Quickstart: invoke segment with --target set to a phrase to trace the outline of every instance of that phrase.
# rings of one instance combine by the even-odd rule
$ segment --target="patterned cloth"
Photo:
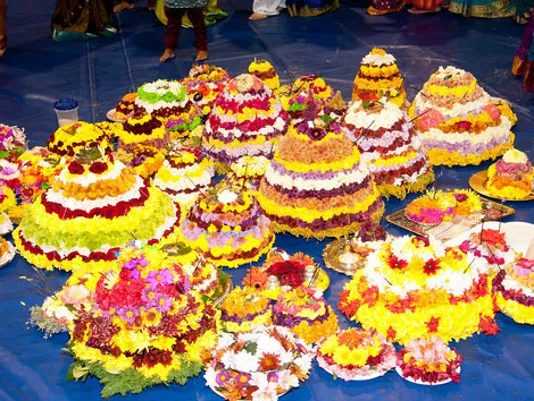
[[[180,8],[187,9],[198,8],[202,8],[206,6],[207,2],[207,0],[165,0],[164,2],[166,7],[171,8]]]
[[[450,11],[457,14],[461,14],[467,17],[498,18],[514,16],[516,12],[516,8],[513,0],[452,0],[449,10]]]

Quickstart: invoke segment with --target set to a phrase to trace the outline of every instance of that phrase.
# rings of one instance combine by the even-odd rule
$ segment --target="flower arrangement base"
[[[416,181],[412,183],[406,184],[402,186],[398,186],[390,184],[381,184],[377,186],[382,196],[389,200],[390,197],[392,196],[401,200],[404,200],[409,193],[413,193],[424,192],[427,187],[435,180],[435,176],[433,170],[431,169],[424,174],[418,177]]]

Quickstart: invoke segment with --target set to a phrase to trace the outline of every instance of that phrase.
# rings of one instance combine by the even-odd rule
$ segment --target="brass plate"
[[[339,257],[344,253],[346,248],[349,244],[350,240],[346,238],[340,238],[333,241],[326,245],[324,249],[322,254],[326,267],[333,270],[346,275],[352,276],[359,268],[357,265],[347,265],[340,262]]]
[[[483,209],[480,213],[469,216],[457,216],[451,221],[444,223],[433,225],[420,224],[409,219],[405,214],[405,208],[386,216],[386,221],[418,235],[427,237],[431,235],[442,241],[446,241],[468,230],[483,221],[495,221],[514,214],[515,209],[497,202],[481,197],[480,198],[483,205]]]
[[[472,189],[481,194],[495,199],[499,199],[505,201],[530,201],[534,200],[534,194],[533,192],[525,198],[521,199],[512,199],[502,198],[495,195],[489,191],[486,187],[487,175],[487,170],[481,171],[471,176],[469,180],[469,185]]]

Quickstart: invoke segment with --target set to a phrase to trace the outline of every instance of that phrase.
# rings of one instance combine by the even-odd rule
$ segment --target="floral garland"
[[[496,302],[501,311],[513,319],[515,322],[523,324],[534,324],[534,315],[533,311],[534,303],[534,260],[526,258],[519,258],[518,260],[507,265],[504,270],[499,271],[493,281],[493,287],[496,297]]]
[[[60,156],[73,156],[80,151],[91,146],[98,146],[106,153],[111,152],[113,148],[110,135],[97,126],[93,124],[82,122],[77,122],[60,128],[51,135],[46,144],[47,149],[51,152]]]
[[[399,353],[397,359],[397,371],[400,376],[407,380],[417,384],[426,384],[435,385],[447,383],[451,381],[458,383],[460,380],[460,367],[463,358],[458,354],[456,350],[452,350],[439,338],[432,337],[429,339],[414,339],[403,349]]]
[[[244,288],[236,287],[225,299],[221,306],[222,313],[221,317],[223,329],[228,332],[250,332],[254,327],[259,325],[270,326],[272,323],[272,312],[269,299],[263,295],[249,288]]]
[[[19,156],[23,153],[26,146],[26,136],[23,128],[21,128],[14,126],[8,126],[0,123],[0,159],[5,159],[11,162],[16,162]]]
[[[336,378],[340,378],[345,381],[360,380],[368,380],[383,375],[396,366],[396,355],[395,348],[380,335],[373,331],[369,331],[357,328],[351,328],[335,334],[319,342],[317,349],[317,361],[320,367],[330,373]]]
[[[202,363],[209,358],[209,354],[216,344],[218,329],[218,313],[214,307],[201,301],[199,294],[189,288],[187,277],[181,269],[157,264],[146,258],[143,249],[131,248],[124,251],[119,273],[112,270],[101,275],[97,283],[94,298],[95,304],[91,312],[82,312],[78,314],[74,327],[70,333],[71,338],[68,347],[75,359],[70,372],[75,380],[83,379],[88,375],[97,376],[104,385],[102,396],[106,398],[119,393],[123,395],[129,392],[139,393],[146,386],[176,382],[184,385],[188,378],[199,374]]]
[[[344,286],[344,290],[340,295],[339,307],[346,316],[361,323],[364,328],[374,329],[390,340],[406,344],[414,338],[427,338],[432,335],[441,338],[445,341],[465,339],[482,329],[488,334],[495,334],[497,329],[493,322],[494,312],[489,276],[471,265],[466,255],[457,248],[444,246],[437,241],[430,243],[427,238],[419,238],[406,236],[385,243],[382,248],[370,255],[364,268],[356,272],[351,282]]]
[[[276,401],[279,396],[299,386],[299,381],[307,380],[314,355],[313,350],[304,342],[283,327],[272,326],[268,327],[259,326],[250,333],[241,333],[235,334],[223,333],[213,354],[213,359],[211,363],[206,369],[205,378],[208,386],[227,400]]]
[[[408,218],[413,221],[424,224],[438,224],[449,221],[455,216],[468,216],[482,211],[482,203],[479,196],[470,190],[459,190],[445,191],[432,189],[426,192],[426,194],[416,199],[406,206],[405,213]]]
[[[339,330],[337,318],[333,310],[326,302],[322,295],[321,291],[315,291],[306,287],[302,286],[298,288],[281,294],[273,308],[273,324],[289,328],[294,334],[308,343],[316,343],[321,340],[329,337]]]
[[[299,288],[301,285],[308,286],[312,285],[314,289],[326,291],[331,283],[328,274],[318,267],[313,258],[300,252],[290,256],[284,251],[278,248],[273,248],[268,254],[265,262],[262,267],[252,267],[247,273],[242,282],[243,286],[250,287],[261,292],[269,298],[273,300],[277,300],[280,294],[285,290]]]

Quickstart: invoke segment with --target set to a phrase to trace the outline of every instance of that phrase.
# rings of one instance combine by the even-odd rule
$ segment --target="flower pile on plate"
[[[278,138],[286,133],[288,122],[288,115],[270,89],[256,76],[249,74],[243,74],[229,81],[225,89],[217,98],[204,126],[203,137],[203,147],[210,157],[222,164],[229,164],[237,161],[244,156],[264,156],[268,158],[272,157]]]
[[[270,301],[266,296],[251,289],[246,287],[244,288],[236,287],[224,300],[221,305],[221,318],[223,329],[229,332],[249,332],[256,326],[260,325],[269,326],[272,324],[272,313]]]
[[[261,182],[257,198],[264,212],[272,222],[276,232],[288,232],[294,235],[321,239],[327,236],[340,237],[351,232],[357,232],[360,226],[370,220],[379,221],[383,213],[384,205],[379,192],[371,175],[360,159],[360,152],[343,132],[339,123],[329,115],[325,114],[321,104],[310,100],[303,118],[292,122],[287,135],[281,139],[273,159],[267,168],[265,175]]]
[[[307,379],[314,356],[313,350],[303,341],[299,339],[288,330],[282,327],[273,326],[267,327],[259,326],[250,333],[223,333],[213,354],[213,359],[204,376],[209,387],[215,392],[228,400],[276,401],[278,397],[299,386],[299,382]]]
[[[243,285],[262,292],[271,299],[276,300],[282,292],[298,288],[302,285],[306,286],[310,286],[314,289],[325,291],[329,287],[330,281],[328,275],[316,263],[313,258],[300,252],[290,255],[282,249],[274,248],[267,255],[265,263],[260,267],[254,267],[249,270],[243,280]]]
[[[448,383],[452,381],[458,383],[460,380],[460,370],[463,357],[455,350],[449,348],[443,340],[439,338],[430,337],[429,339],[414,339],[403,349],[398,353],[396,372],[406,380],[416,384],[429,385],[438,385]]]
[[[446,342],[467,338],[491,325],[495,314],[488,275],[470,264],[471,260],[460,249],[453,247],[446,247],[438,241],[430,242],[428,238],[405,236],[387,242],[377,251],[370,255],[364,268],[356,272],[351,282],[345,285],[344,290],[340,295],[339,309],[348,317],[360,323],[367,329],[374,329],[389,340],[405,344],[416,338],[423,338],[432,335],[442,338]]]
[[[204,363],[217,343],[219,314],[212,305],[203,302],[200,295],[191,289],[186,275],[179,266],[159,263],[158,257],[152,261],[142,248],[133,247],[123,250],[118,261],[119,271],[113,269],[106,273],[101,274],[96,285],[93,308],[90,312],[80,311],[70,333],[68,348],[75,359],[70,370],[71,378],[81,379],[88,375],[96,376],[103,383],[102,397],[107,398],[115,394],[138,393],[148,386],[174,383],[185,384],[189,378],[199,374]]]
[[[522,199],[527,197],[533,192],[534,170],[526,154],[516,149],[509,149],[500,160],[490,166],[487,172],[488,180],[486,183],[486,187],[494,197],[507,199]]]
[[[280,326],[287,327],[300,338],[309,343],[315,343],[332,335],[339,330],[337,318],[333,310],[327,303],[323,296],[321,291],[315,291],[306,287],[302,286],[295,289],[280,294],[276,303],[273,308],[273,324]]]
[[[58,128],[50,137],[45,146],[50,152],[59,156],[68,156],[72,157],[78,152],[88,147],[97,146],[101,148],[103,152],[111,152],[113,149],[110,134],[97,126],[97,125],[84,122],[78,122]]]
[[[0,159],[6,160],[10,162],[16,162],[19,156],[24,152],[26,145],[26,136],[23,128],[21,128],[14,126],[8,126],[0,123]]]
[[[196,199],[191,208],[181,223],[181,232],[184,243],[201,253],[211,262],[217,266],[238,267],[244,264],[256,261],[272,247],[275,239],[270,220],[262,215],[257,202],[249,191],[220,185],[203,193]]]
[[[188,76],[181,80],[181,83],[186,86],[188,95],[193,102],[201,109],[203,115],[207,115],[211,110],[216,98],[224,89],[231,78],[227,71],[220,67],[207,64],[196,64],[190,70]]]
[[[420,134],[432,164],[452,166],[478,165],[483,161],[496,158],[504,153],[513,146],[514,136],[510,131],[512,124],[509,117],[511,113],[504,113],[497,105],[493,104],[491,97],[478,85],[475,77],[470,73],[455,67],[450,66],[445,68],[441,67],[432,75],[415,98],[409,110],[410,117],[415,120],[416,127]]]
[[[54,267],[66,270],[71,270],[82,263],[90,263],[93,268],[108,267],[110,262],[116,259],[116,252],[134,239],[144,241],[157,242],[167,238],[174,232],[180,217],[180,210],[167,195],[139,176],[132,169],[117,161],[110,155],[104,155],[96,148],[90,148],[78,153],[57,176],[50,188],[31,204],[27,206],[21,223],[12,235],[16,245],[23,257],[36,267],[50,269]]]
[[[135,101],[137,97],[137,93],[129,93],[124,95],[117,105],[113,113],[113,119],[120,121],[125,121],[133,114],[134,110]]]
[[[317,361],[319,366],[335,377],[340,378],[346,381],[359,381],[368,380],[382,376],[392,369],[396,366],[396,353],[392,344],[384,339],[381,335],[375,332],[357,328],[351,328],[339,332],[319,342],[317,349]]]
[[[449,191],[445,191],[432,189],[427,191],[425,195],[419,197],[409,203],[405,209],[405,215],[411,220],[418,223],[431,225],[438,224],[452,220],[456,216],[467,216],[478,213],[482,211],[482,203],[478,195],[469,190],[462,190],[456,189]]]
[[[387,197],[394,196],[403,200],[409,192],[422,192],[434,179],[433,170],[419,136],[408,116],[399,106],[391,102],[385,102],[374,95],[369,95],[362,100],[354,101],[343,118],[343,130],[353,140],[360,150],[362,163],[366,164],[372,173],[376,183],[383,196]]]
[[[513,319],[515,322],[525,324],[534,324],[534,260],[522,257],[512,263],[508,264],[505,268],[498,273],[493,282],[493,286],[496,296],[497,305],[501,311]]]

